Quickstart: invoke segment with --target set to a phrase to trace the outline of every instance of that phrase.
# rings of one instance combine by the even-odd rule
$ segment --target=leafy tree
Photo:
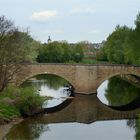
[[[72,60],[76,62],[80,62],[82,59],[84,55],[83,52],[82,45],[80,44],[75,45],[77,46],[70,47],[68,43],[66,42],[59,42],[55,41],[47,44],[41,45],[43,46],[39,49],[39,53],[37,57],[37,62],[42,63],[63,63],[68,62]]]
[[[64,51],[63,47],[65,47],[65,51],[67,46],[65,46],[67,45],[59,42],[54,41],[56,42],[48,43],[50,44],[45,44],[40,48],[39,53],[37,59],[38,62],[45,62],[43,63],[47,62],[54,63],[59,63],[64,61],[66,59],[62,57],[64,57]]]
[[[83,43],[79,43],[75,45],[72,49],[72,59],[73,61],[78,62],[82,61],[83,57],[84,57],[84,53],[83,48],[84,44]]]
[[[36,55],[32,52],[34,52],[32,48],[35,47],[35,44],[33,40],[28,33],[29,32],[20,32],[19,30],[14,24],[11,20],[6,19],[5,16],[1,16],[0,19],[0,91],[2,91],[8,84],[13,78],[16,73],[20,71],[21,65],[21,63],[29,61],[33,60],[31,59]]]
[[[109,35],[105,44],[103,48],[102,47],[98,53],[97,59],[106,59],[107,56],[107,60],[112,63],[118,63],[135,64],[140,64],[140,29],[140,14],[139,12],[135,21],[136,28],[134,29],[129,28],[126,26],[122,26],[122,27],[118,25],[114,31]]]
[[[67,61],[71,60],[72,56],[72,50],[67,42],[62,42],[61,45],[63,49],[63,58],[62,62],[69,62]]]
[[[106,47],[105,46],[101,48],[96,52],[96,59],[100,61],[107,61],[108,60],[107,57]]]
[[[135,21],[136,28],[130,32],[132,33],[130,34],[129,35],[125,43],[125,59],[126,63],[139,64],[140,64],[140,52],[139,54],[140,50],[140,12],[137,16],[137,19]]]
[[[136,29],[134,29],[138,32],[140,32],[140,11],[137,16],[135,21]]]
[[[118,63],[123,63],[125,62],[124,57],[124,44],[127,37],[131,29],[130,29],[126,26],[121,27],[118,25],[113,33],[108,37],[104,47],[105,52],[107,55],[107,60],[108,58],[109,62]]]

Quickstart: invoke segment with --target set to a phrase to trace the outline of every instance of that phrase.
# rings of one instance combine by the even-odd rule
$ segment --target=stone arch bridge
[[[116,75],[126,74],[130,74],[138,76],[140,76],[140,66],[124,65],[110,65],[106,64],[100,65],[93,65],[73,64],[46,64],[36,63],[34,64],[23,64],[21,69],[19,73],[16,76],[14,80],[14,83],[15,81],[16,85],[19,85],[28,79],[36,75],[43,74],[53,74],[62,77],[68,81],[73,86],[76,93],[89,94],[96,93],[97,91],[97,89],[103,81],[108,79]]]

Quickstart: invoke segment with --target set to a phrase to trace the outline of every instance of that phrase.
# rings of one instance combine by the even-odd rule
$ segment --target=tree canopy
[[[75,46],[71,46],[66,42],[61,42],[56,41],[46,44],[42,45],[39,50],[39,52],[37,58],[37,62],[42,63],[63,63],[71,61],[78,62],[80,62],[83,58],[84,54],[83,53],[83,49],[81,44],[76,44]]]
[[[121,26],[117,25],[115,29],[108,37],[106,41],[104,46],[100,49],[100,54],[99,59],[106,59],[111,63],[117,63],[136,64],[140,64],[140,29],[140,13],[138,13],[138,14],[135,21],[135,28],[133,29],[126,26]]]
[[[35,60],[37,47],[39,43],[38,43],[32,39],[28,32],[21,32],[14,24],[11,20],[9,20],[4,16],[0,16],[0,90],[3,90],[7,85],[13,78],[16,72],[17,73],[20,69],[20,67],[21,63],[26,62],[32,61]]]

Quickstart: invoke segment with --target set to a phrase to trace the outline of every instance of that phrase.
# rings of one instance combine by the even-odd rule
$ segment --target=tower
[[[48,43],[52,42],[51,41],[50,35],[48,38]]]

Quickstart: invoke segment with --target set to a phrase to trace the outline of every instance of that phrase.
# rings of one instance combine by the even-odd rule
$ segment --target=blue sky
[[[94,43],[97,42],[101,42],[106,39],[108,35],[112,32],[117,25],[126,25],[130,27],[134,27],[134,21],[136,18],[136,16],[140,10],[140,0],[21,0],[23,1],[17,0],[0,0],[0,15],[5,15],[8,19],[12,19],[14,21],[15,25],[25,29],[29,27],[30,34],[37,40],[43,42],[47,42],[48,36],[50,35],[52,40],[66,40],[71,43],[80,41],[87,40]]]

